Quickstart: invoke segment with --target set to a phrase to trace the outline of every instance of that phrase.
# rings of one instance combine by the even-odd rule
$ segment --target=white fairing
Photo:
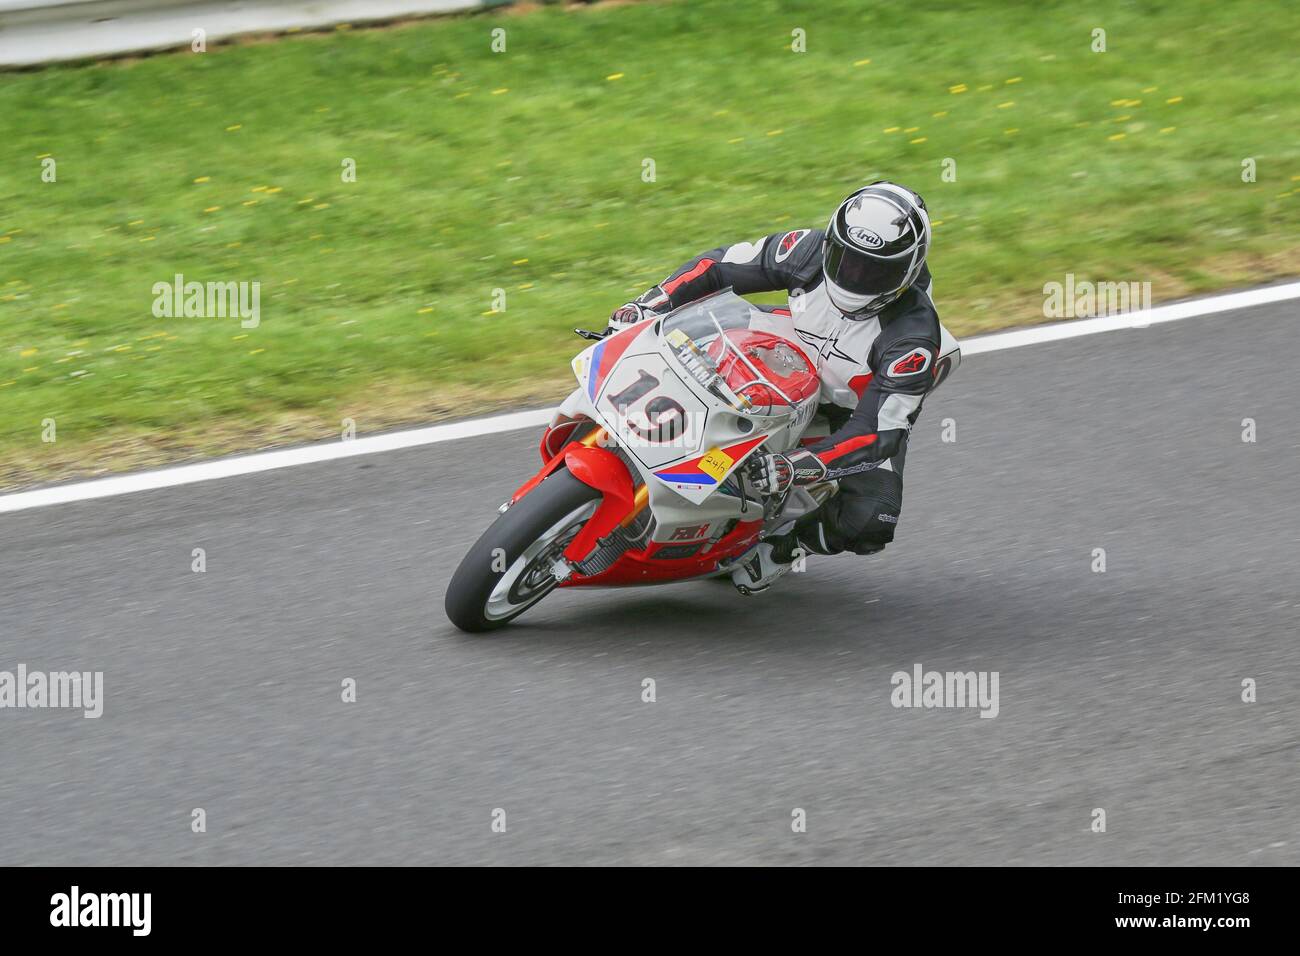
[[[742,464],[762,447],[773,452],[790,450],[805,435],[825,435],[825,420],[815,417],[819,401],[855,407],[869,349],[880,330],[877,320],[845,321],[820,286],[790,302],[794,318],[759,310],[727,290],[660,318],[648,320],[584,349],[571,364],[579,385],[557,409],[552,425],[581,418],[596,421],[607,429],[624,460],[635,470],[634,481],[649,488],[649,507],[654,519],[648,542],[717,540],[734,521],[756,521],[764,518],[764,498],[752,492],[740,497],[741,481],[734,477]],[[779,408],[741,409],[707,385],[682,362],[682,348],[669,342],[677,315],[699,309],[722,316],[724,325],[773,334],[794,345],[816,373],[810,394]],[[935,362],[935,387],[942,383],[961,361],[959,343],[941,326],[940,350]],[[780,528],[818,505],[804,489],[796,489],[768,530]],[[902,402],[881,412],[904,423],[914,407]]]
[[[593,407],[598,418],[616,437],[619,445],[645,469],[653,471],[700,452],[709,431],[710,404],[699,397],[686,381],[680,378],[658,350],[658,337],[648,328],[638,339],[600,385]],[[651,393],[624,407],[622,412],[612,405],[611,396],[626,395],[646,379],[646,375],[653,376],[659,383]],[[683,408],[686,413],[669,418],[650,405],[656,398],[672,402],[671,409]],[[668,437],[657,442],[654,437]]]
[[[731,518],[753,521],[763,517],[763,499],[755,493],[747,494],[742,514],[737,481],[727,481],[761,445],[778,452],[793,447],[815,414],[818,394],[815,380],[810,395],[779,407],[743,409],[705,385],[706,374],[683,363],[685,336],[678,335],[676,347],[667,340],[673,334],[667,318],[647,321],[583,350],[571,363],[580,385],[557,410],[555,422],[584,416],[600,423],[613,437],[620,451],[639,473],[634,479],[650,488],[649,506],[655,519],[652,541],[678,540],[689,530],[695,538],[719,534]],[[796,337],[791,318],[761,311],[728,291],[702,301],[728,325],[775,334],[794,345],[813,370],[815,361]],[[784,523],[816,505],[807,495],[793,496],[781,519]],[[612,363],[606,351],[617,350]]]

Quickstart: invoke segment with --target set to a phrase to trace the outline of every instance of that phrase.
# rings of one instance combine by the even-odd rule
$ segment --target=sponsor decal
[[[670,537],[669,541],[678,541],[691,540],[705,537],[710,525],[707,523],[703,525],[678,527]]]
[[[856,243],[870,249],[879,249],[885,244],[882,237],[874,231],[861,226],[850,226],[847,230],[848,237]]]
[[[796,327],[796,335],[806,344],[817,349],[819,357],[832,357],[858,365],[860,361],[840,348],[838,342],[838,332],[832,336],[824,336]]]
[[[775,254],[775,261],[779,263],[784,261],[788,257],[804,236],[808,234],[811,230],[804,229],[786,233],[779,242],[777,250]]]
[[[929,350],[922,348],[916,348],[895,361],[889,366],[887,374],[892,377],[902,377],[917,374],[926,370],[930,367],[932,356]]]
[[[837,479],[849,475],[857,474],[877,469],[886,463],[884,459],[880,461],[873,461],[863,462],[857,465],[844,468],[840,468],[828,469],[827,477]]]

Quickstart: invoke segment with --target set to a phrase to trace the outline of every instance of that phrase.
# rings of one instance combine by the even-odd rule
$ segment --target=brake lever
[[[589,340],[599,341],[606,337],[608,330],[600,332],[574,328],[573,332],[583,338]]]

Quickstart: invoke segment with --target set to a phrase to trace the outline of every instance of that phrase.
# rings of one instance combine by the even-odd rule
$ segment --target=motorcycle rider
[[[951,368],[939,362],[941,335],[926,259],[932,237],[926,203],[911,189],[882,180],[854,192],[838,206],[824,230],[797,229],[710,250],[687,262],[662,282],[613,312],[609,324],[616,331],[730,286],[739,295],[782,290],[788,293],[791,313],[798,337],[815,356],[822,383],[820,412],[827,417],[832,434],[791,452],[761,456],[750,464],[750,474],[761,493],[780,494],[791,486],[836,479],[840,490],[818,509],[798,519],[791,530],[761,542],[737,563],[732,580],[745,593],[765,590],[803,553],[878,553],[893,539],[901,508],[907,439],[925,396]]]

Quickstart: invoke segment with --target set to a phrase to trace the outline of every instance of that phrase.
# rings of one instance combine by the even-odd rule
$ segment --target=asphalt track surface
[[[536,462],[536,433],[518,432],[7,515],[0,519],[0,670],[104,670],[106,704],[100,720],[61,710],[0,710],[0,864],[1300,864],[1300,381],[1300,322],[1293,302],[972,357],[930,400],[912,438],[900,539],[881,556],[818,558],[767,595],[745,599],[718,581],[651,589],[559,593],[495,637],[462,636],[443,619],[442,592],[457,561]],[[999,714],[891,707],[892,673],[924,669],[999,672]],[[340,701],[341,680],[357,680],[357,703]],[[206,810],[207,833],[191,832],[191,809]],[[1242,679],[1257,681],[1258,702],[1241,702]],[[190,571],[194,547],[206,549],[207,573]],[[794,807],[807,811],[807,833],[791,832]],[[657,703],[640,701],[645,677],[657,681]],[[1094,807],[1106,810],[1106,833],[1091,832]],[[940,441],[943,419],[955,419],[957,442]],[[1257,422],[1257,442],[1242,442],[1242,419]],[[506,833],[491,831],[493,809],[506,810]],[[1094,548],[1106,549],[1106,572],[1092,572]]]

